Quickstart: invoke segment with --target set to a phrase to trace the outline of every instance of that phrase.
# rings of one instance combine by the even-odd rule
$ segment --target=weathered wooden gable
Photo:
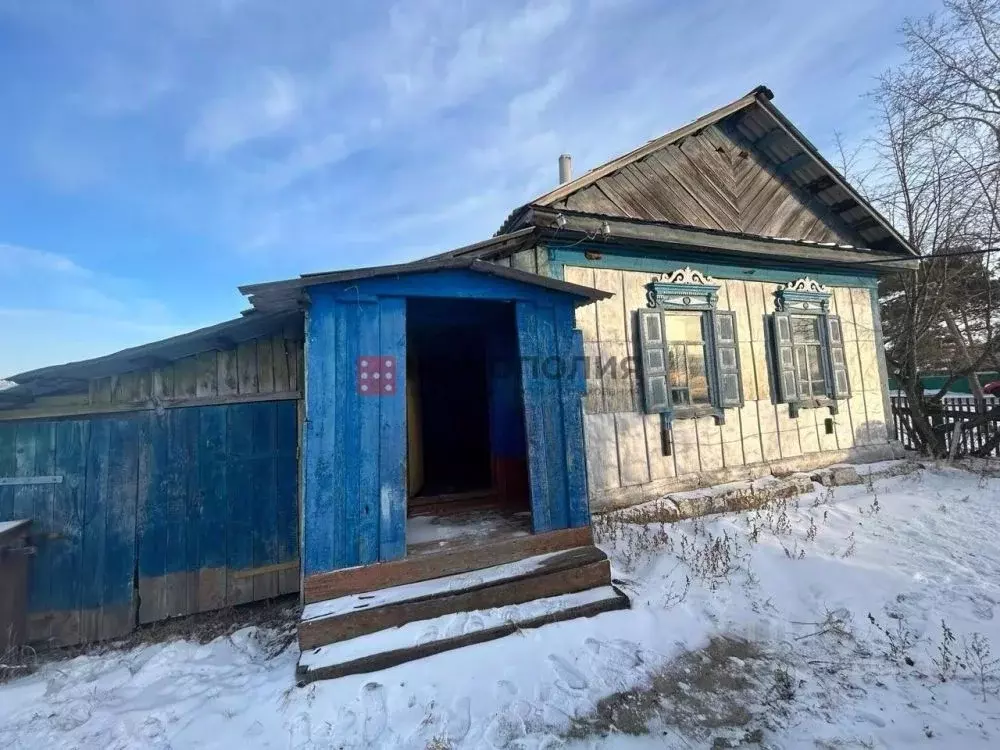
[[[725,119],[659,148],[557,201],[552,207],[638,219],[666,221],[678,224],[748,234],[864,246],[865,242],[822,202],[793,183],[771,158],[737,131],[732,119]]]

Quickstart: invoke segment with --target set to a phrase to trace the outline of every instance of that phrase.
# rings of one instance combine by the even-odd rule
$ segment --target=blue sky
[[[897,29],[904,16],[934,10],[931,0],[838,0],[807,7],[798,0],[701,0],[411,0],[352,2],[345,0],[0,0],[0,375],[97,355],[233,317],[245,306],[235,286],[318,270],[401,261],[487,238],[513,208],[555,185],[559,153],[572,152],[577,174],[766,83],[776,92],[776,103],[829,156],[836,130],[856,142],[872,127],[863,97],[878,73],[899,56]]]

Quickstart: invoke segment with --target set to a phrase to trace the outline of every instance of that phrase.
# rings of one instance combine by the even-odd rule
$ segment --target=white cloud
[[[82,267],[70,258],[56,253],[16,245],[0,243],[0,276],[17,276],[38,273],[63,275],[75,278],[88,278],[92,276],[92,272]]]
[[[209,103],[198,118],[187,138],[188,147],[194,153],[211,157],[217,157],[257,139],[274,135],[290,125],[299,113],[301,105],[297,82],[288,71],[277,69],[265,69],[259,71],[236,92]]]
[[[42,132],[55,146],[39,148],[44,182],[80,188],[75,197],[147,212],[173,235],[239,258],[239,278],[266,279],[316,268],[375,263],[483,238],[495,230],[510,210],[555,185],[557,155],[570,151],[578,174],[763,83],[774,86],[778,101],[818,143],[854,111],[856,97],[884,61],[901,17],[934,0],[887,0],[876,9],[864,0],[821,6],[803,24],[796,0],[771,0],[752,8],[716,0],[696,4],[635,0],[514,0],[498,3],[445,0],[395,0],[391,4],[182,0],[150,4],[97,0],[85,10],[28,10],[51,44],[41,47],[39,68],[67,79],[66,91],[47,91],[38,106],[60,102]],[[180,267],[197,267],[206,261],[181,244],[170,251]],[[124,295],[100,285],[112,302]],[[6,146],[19,158],[17,139]],[[102,305],[95,293],[86,304]]]
[[[181,327],[166,305],[145,293],[142,284],[83,266],[70,257],[49,251],[10,244],[0,244],[0,373],[6,375],[44,365],[99,355],[180,332]]]

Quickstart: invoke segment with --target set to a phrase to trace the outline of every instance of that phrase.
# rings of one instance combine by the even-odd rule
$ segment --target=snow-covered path
[[[995,676],[983,684],[961,668],[943,684],[938,676],[943,621],[954,636],[949,649],[959,657],[977,632],[1000,656],[1000,620],[994,617],[1000,597],[1000,482],[956,470],[941,469],[813,494],[765,509],[668,525],[604,524],[603,540],[635,608],[555,625],[370,674],[294,688],[295,647],[272,657],[274,633],[250,627],[206,645],[180,641],[47,663],[35,674],[0,687],[0,746],[29,748],[264,747],[402,747],[409,748],[571,747],[708,747],[717,736],[761,738],[771,747],[1000,747],[1000,684]],[[591,716],[602,697],[650,683],[687,651],[701,650],[713,636],[724,634],[750,641],[762,656],[743,690],[750,718],[740,726],[698,728],[698,716],[680,728],[651,723],[653,735],[635,738],[592,734],[573,740],[563,739],[573,717]],[[732,669],[744,669],[741,659],[727,658]],[[666,706],[663,716],[676,717],[675,707]]]

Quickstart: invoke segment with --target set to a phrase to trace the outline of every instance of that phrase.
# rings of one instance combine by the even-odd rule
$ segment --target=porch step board
[[[606,555],[593,545],[531,557],[491,567],[314,603],[305,607],[299,627],[300,648],[304,651],[419,621],[456,613],[488,609],[525,603],[534,600],[582,591],[611,584],[610,567]]]
[[[296,677],[302,683],[376,671],[442,652],[496,639],[527,629],[629,607],[629,599],[613,585],[605,585],[584,590],[496,608],[452,613],[429,619],[420,620],[301,652]]]
[[[547,553],[592,545],[593,541],[590,526],[495,539],[418,544],[407,548],[407,556],[402,559],[307,575],[303,582],[303,595],[305,603],[321,602],[348,595],[367,592],[474,570],[483,569]]]

